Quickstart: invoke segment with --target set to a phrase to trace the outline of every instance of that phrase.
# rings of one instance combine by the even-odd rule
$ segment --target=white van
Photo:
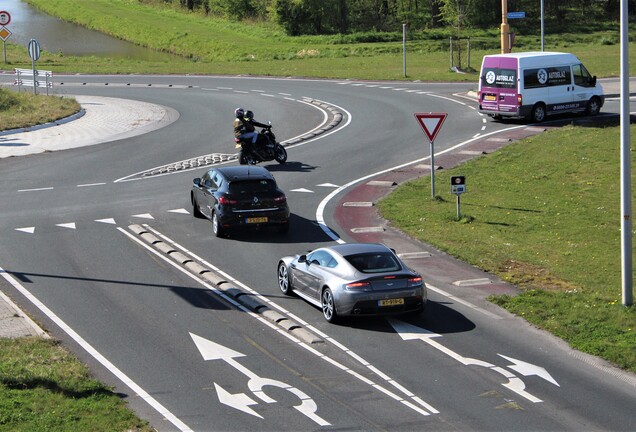
[[[526,118],[534,122],[542,122],[547,115],[568,112],[583,112],[589,115],[597,115],[604,103],[603,87],[598,83],[595,76],[591,76],[578,58],[574,54],[555,52],[526,52],[522,53],[489,55],[484,56],[480,73],[479,90],[479,111],[497,119],[504,117],[515,117]]]

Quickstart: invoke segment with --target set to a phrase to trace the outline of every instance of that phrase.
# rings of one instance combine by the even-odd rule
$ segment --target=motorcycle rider
[[[233,125],[235,138],[246,143],[251,142],[252,146],[256,146],[259,134],[256,131],[256,127],[269,128],[272,126],[260,123],[254,120],[254,116],[251,110],[246,111],[242,108],[237,108],[235,111],[235,119]]]

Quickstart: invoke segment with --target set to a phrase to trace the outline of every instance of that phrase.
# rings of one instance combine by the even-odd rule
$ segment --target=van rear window
[[[516,88],[517,74],[515,69],[491,68],[485,68],[483,76],[481,77],[482,81],[482,87],[501,88]]]

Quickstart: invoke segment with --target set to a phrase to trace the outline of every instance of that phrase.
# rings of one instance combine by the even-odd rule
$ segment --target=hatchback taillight
[[[281,195],[274,198],[275,203],[280,204],[282,204],[286,202],[286,197],[285,195]]]
[[[237,204],[237,200],[232,199],[229,197],[225,195],[223,195],[219,197],[218,202],[222,205],[228,205]]]

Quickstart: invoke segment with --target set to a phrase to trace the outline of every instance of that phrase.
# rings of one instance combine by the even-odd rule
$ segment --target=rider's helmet
[[[236,118],[240,118],[244,116],[244,109],[239,107],[240,108],[236,108],[234,113]]]
[[[253,112],[250,110],[249,110],[245,112],[245,119],[249,120],[249,121],[253,120],[254,116]]]

